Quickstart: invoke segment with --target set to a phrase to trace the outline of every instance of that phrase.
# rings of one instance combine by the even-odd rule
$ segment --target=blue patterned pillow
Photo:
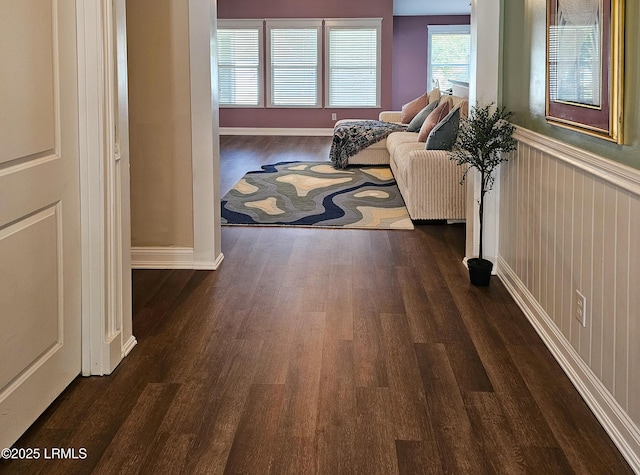
[[[428,136],[425,148],[428,150],[451,150],[456,140],[460,118],[460,111],[459,107],[456,107],[434,127]]]
[[[419,132],[424,122],[428,116],[439,104],[439,100],[435,100],[422,109],[410,122],[407,128],[406,132]]]

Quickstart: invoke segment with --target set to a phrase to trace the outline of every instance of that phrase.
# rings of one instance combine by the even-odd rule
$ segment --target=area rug
[[[371,229],[414,229],[397,185],[389,168],[376,166],[336,170],[329,162],[283,162],[275,164],[262,166],[262,170],[247,173],[222,199],[222,225],[294,226],[337,227]]]

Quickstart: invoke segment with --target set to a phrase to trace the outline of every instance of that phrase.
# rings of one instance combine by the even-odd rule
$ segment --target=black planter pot
[[[488,286],[490,282],[490,278],[493,266],[493,264],[490,260],[476,258],[472,258],[467,260],[471,284],[478,286]]]

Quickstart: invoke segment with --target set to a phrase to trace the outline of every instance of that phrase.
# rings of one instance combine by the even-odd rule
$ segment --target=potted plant
[[[483,228],[484,200],[486,193],[492,189],[494,184],[494,177],[493,173],[500,163],[507,160],[506,154],[516,149],[516,141],[512,136],[515,128],[509,121],[512,114],[503,108],[494,108],[492,103],[484,106],[477,105],[470,110],[468,117],[461,122],[456,141],[450,157],[460,165],[467,165],[468,167],[463,176],[461,183],[465,181],[468,171],[474,167],[480,174],[479,227],[479,258],[472,258],[467,261],[471,283],[480,286],[489,285],[490,277],[493,266],[492,262],[483,258]]]

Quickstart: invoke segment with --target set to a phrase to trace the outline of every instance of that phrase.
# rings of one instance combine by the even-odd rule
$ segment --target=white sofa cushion
[[[418,133],[412,132],[394,132],[387,137],[386,143],[386,147],[390,154],[394,153],[395,148],[399,145],[406,143],[418,143]],[[424,142],[422,146],[424,149]]]

